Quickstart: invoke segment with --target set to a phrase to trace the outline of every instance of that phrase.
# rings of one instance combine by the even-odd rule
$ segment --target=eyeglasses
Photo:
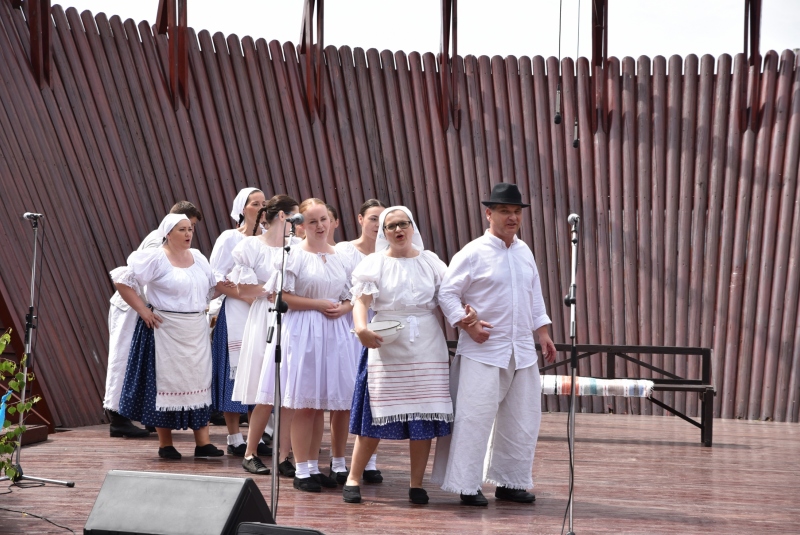
[[[384,229],[390,231],[394,231],[398,228],[402,230],[409,228],[412,222],[407,220],[389,224],[384,226]]]

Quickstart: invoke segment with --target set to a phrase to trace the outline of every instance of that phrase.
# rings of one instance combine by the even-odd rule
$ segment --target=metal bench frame
[[[711,379],[712,361],[712,352],[711,348],[662,346],[646,346],[577,344],[576,348],[579,354],[578,360],[597,354],[605,354],[606,362],[606,375],[599,379],[617,379],[615,372],[615,358],[618,357],[662,375],[665,378],[646,378],[654,382],[654,391],[676,391],[695,392],[699,394],[701,405],[699,422],[665,403],[651,396],[649,401],[700,429],[702,445],[712,447],[715,388]],[[631,354],[644,355],[696,355],[702,357],[702,368],[701,379],[687,379],[631,356]],[[539,368],[541,374],[559,367],[569,368],[569,360],[563,360]],[[555,344],[557,351],[569,354],[571,350],[571,344]],[[451,341],[447,343],[452,355],[456,351],[457,341]],[[536,347],[540,352],[541,348],[537,343]]]

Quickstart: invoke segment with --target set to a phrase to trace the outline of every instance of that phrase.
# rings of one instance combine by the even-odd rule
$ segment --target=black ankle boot
[[[140,438],[150,437],[150,432],[145,429],[140,428],[136,426],[127,418],[114,411],[106,410],[106,413],[110,420],[110,436],[113,437]]]

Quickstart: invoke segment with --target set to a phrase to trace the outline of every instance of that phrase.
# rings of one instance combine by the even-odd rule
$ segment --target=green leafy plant
[[[12,456],[14,451],[26,429],[24,425],[18,425],[12,428],[12,421],[8,418],[13,416],[16,421],[20,415],[30,411],[32,407],[41,398],[35,397],[24,402],[13,403],[7,402],[6,413],[2,423],[2,429],[0,433],[0,472],[4,472],[13,482],[16,478],[18,469],[13,465]],[[19,367],[14,361],[0,358],[0,382],[8,381],[8,389],[16,393],[20,393],[27,383],[34,379],[32,372],[26,377],[20,368],[24,369],[24,365],[28,354],[24,354]],[[0,355],[5,349],[6,345],[10,342],[11,328],[8,328],[0,337]],[[0,391],[0,399],[7,393]]]

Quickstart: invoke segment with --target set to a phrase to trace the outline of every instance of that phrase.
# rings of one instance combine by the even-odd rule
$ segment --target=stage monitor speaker
[[[263,524],[259,523],[243,523],[238,527],[237,535],[324,535],[322,532],[312,529]]]
[[[258,522],[274,524],[270,510],[257,486],[251,478],[236,478],[112,470],[108,472],[85,526],[83,535],[235,535],[240,522]]]

